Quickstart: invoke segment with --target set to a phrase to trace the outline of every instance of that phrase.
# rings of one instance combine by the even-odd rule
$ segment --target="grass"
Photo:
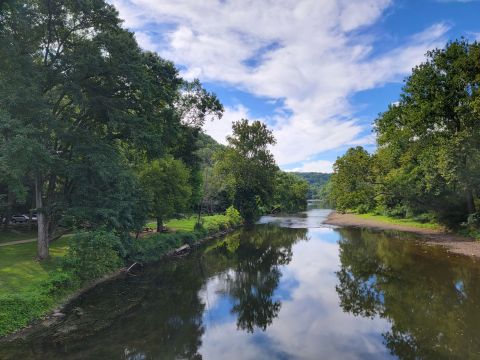
[[[36,247],[36,242],[11,245],[0,247],[0,337],[25,326],[33,319],[39,318],[54,307],[61,299],[64,294],[49,294],[45,289],[45,283],[58,264],[58,260],[65,254],[68,248],[68,236],[51,244],[50,250],[51,258],[42,262],[35,261]]]
[[[36,238],[37,233],[36,230],[24,229],[13,229],[11,228],[5,231],[2,227],[2,230],[0,230],[0,244],[15,241],[23,240],[27,240]]]
[[[48,278],[49,272],[53,271],[57,262],[66,252],[68,248],[68,237],[64,237],[51,244],[50,249],[51,258],[42,262],[35,261],[36,251],[36,242],[6,246],[0,247],[0,295],[16,293],[27,292],[36,287]]]
[[[189,217],[191,218],[179,219],[174,219],[170,220],[165,224],[167,228],[170,228],[181,231],[186,231],[190,232],[194,231],[194,227],[197,219],[197,217]],[[156,222],[155,225],[156,227]]]
[[[177,231],[182,231],[193,232],[195,224],[197,221],[197,216],[192,216],[192,217],[181,219],[173,219],[166,222],[165,225],[168,229],[171,229]],[[211,221],[215,219],[219,215],[209,215],[205,216],[202,216],[202,218],[204,225],[208,225]],[[154,229],[156,229],[156,221],[151,221],[147,223],[147,227]]]
[[[443,228],[440,224],[434,223],[429,222],[425,223],[411,219],[407,219],[395,218],[382,215],[377,215],[369,213],[367,214],[357,214],[355,215],[365,219],[369,219],[374,220],[380,222],[391,224],[408,226],[417,228],[433,230],[443,230]]]

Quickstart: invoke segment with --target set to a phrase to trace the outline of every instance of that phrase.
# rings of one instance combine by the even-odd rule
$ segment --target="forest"
[[[373,213],[402,218],[415,218],[422,221],[436,221],[454,229],[461,228],[471,235],[477,235],[480,224],[479,206],[480,199],[480,44],[462,39],[447,44],[445,48],[433,50],[427,53],[427,60],[414,68],[406,80],[399,100],[389,106],[387,110],[379,115],[374,124],[377,146],[375,153],[370,153],[361,147],[350,148],[345,154],[336,160],[329,188],[329,198],[340,212],[352,211],[360,213]]]

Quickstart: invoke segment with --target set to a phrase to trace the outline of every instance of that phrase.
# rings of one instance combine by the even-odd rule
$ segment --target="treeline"
[[[207,119],[222,116],[223,107],[215,95],[205,90],[198,80],[191,82],[181,78],[175,65],[153,53],[140,49],[133,34],[123,28],[116,9],[102,0],[82,2],[47,1],[43,0],[11,1],[1,2],[0,15],[0,206],[6,227],[14,211],[36,213],[38,221],[38,259],[46,259],[49,254],[49,243],[66,231],[103,229],[115,233],[126,241],[131,241],[131,235],[142,230],[148,218],[157,218],[158,230],[163,230],[163,220],[183,212],[198,213],[200,226],[202,212],[222,212],[233,205],[247,222],[251,222],[262,213],[275,208],[294,211],[304,207],[307,189],[305,183],[280,171],[267,147],[275,143],[272,133],[264,124],[242,120],[235,123],[228,147],[220,146],[202,133],[201,127]]]
[[[444,49],[438,49],[428,52],[426,61],[413,69],[412,74],[407,78],[398,102],[392,105],[376,119],[374,126],[378,146],[375,153],[370,154],[361,147],[352,148],[335,162],[329,196],[339,211],[353,210],[361,213],[373,211],[387,215],[402,217],[415,217],[426,220],[435,220],[454,228],[465,222],[478,229],[479,221],[478,211],[480,188],[480,44],[476,42],[471,43],[463,39],[449,43]]]

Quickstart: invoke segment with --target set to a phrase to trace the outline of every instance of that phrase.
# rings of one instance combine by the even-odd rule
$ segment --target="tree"
[[[250,124],[246,118],[233,123],[233,134],[227,138],[229,144],[220,156],[219,167],[221,172],[230,177],[233,184],[233,203],[247,223],[251,223],[259,214],[260,207],[269,204],[273,197],[277,167],[272,153],[268,150],[268,146],[275,144],[275,140],[270,130],[261,122],[255,121]]]
[[[84,2],[48,0],[4,1],[1,6],[0,46],[3,52],[0,58],[0,103],[2,123],[0,131],[2,151],[0,155],[0,180],[8,193],[23,194],[32,188],[38,214],[38,259],[45,259],[48,255],[48,246],[59,226],[91,227],[104,224],[113,229],[126,232],[137,227],[142,216],[142,195],[135,190],[137,186],[134,173],[141,164],[169,153],[176,154],[194,167],[194,148],[182,149],[175,148],[176,144],[187,143],[197,138],[198,127],[210,116],[220,116],[223,108],[214,95],[203,90],[198,81],[189,83],[180,78],[174,65],[155,54],[140,49],[132,33],[122,28],[117,11],[102,0]],[[192,176],[192,184],[197,180]]]
[[[414,69],[403,90],[400,102],[396,105],[392,106],[375,121],[381,155],[389,161],[383,165],[383,176],[390,180],[390,191],[400,187],[406,191],[405,197],[411,207],[436,211],[442,219],[454,219],[458,223],[466,220],[467,215],[476,212],[475,198],[477,200],[480,186],[480,128],[478,106],[480,95],[480,44],[460,40],[448,44],[445,49],[438,49],[428,52],[428,60]]]
[[[163,220],[177,213],[186,209],[191,195],[191,188],[189,184],[189,172],[186,166],[179,160],[175,160],[171,156],[159,160],[155,160],[148,164],[140,174],[141,182],[149,195],[151,200],[150,212],[157,220],[157,232],[162,231],[163,225]]]
[[[276,179],[274,197],[275,208],[287,212],[295,212],[305,210],[307,205],[307,199],[309,188],[309,186],[307,182],[294,174],[278,171],[276,175]]]
[[[331,178],[331,188],[330,195],[337,209],[341,211],[352,210],[358,210],[365,211],[371,209],[375,205],[374,198],[374,178],[371,171],[372,165],[372,159],[368,152],[361,147],[351,148],[343,156],[338,158],[334,164],[334,172]]]

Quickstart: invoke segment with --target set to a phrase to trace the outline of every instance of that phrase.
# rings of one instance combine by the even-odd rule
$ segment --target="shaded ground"
[[[32,239],[28,239],[15,241],[0,243],[0,247],[2,246],[6,246],[20,244],[28,243],[32,242],[36,242],[37,239],[35,238],[30,238]]]
[[[2,228],[0,231],[0,246],[14,242],[18,241],[31,240],[36,240],[36,230],[27,228],[24,226],[18,225],[6,230]]]
[[[333,211],[328,217],[324,224],[349,227],[370,228],[381,230],[388,230],[408,232],[420,235],[426,239],[427,243],[432,244],[439,244],[446,247],[449,251],[460,254],[471,256],[480,257],[480,242],[473,239],[446,232],[440,229],[424,228],[399,224],[390,223],[370,218],[363,218],[354,214],[341,214]]]

